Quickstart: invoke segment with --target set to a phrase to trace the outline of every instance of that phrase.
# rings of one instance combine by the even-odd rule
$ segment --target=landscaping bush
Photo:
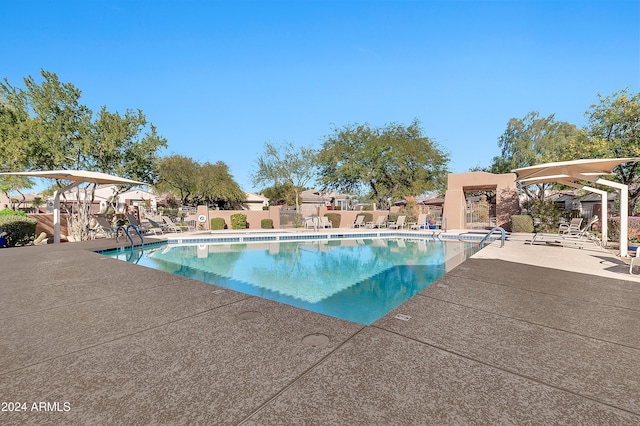
[[[608,221],[608,239],[612,241],[619,240],[620,236],[620,230],[621,224],[619,215],[614,217],[610,217]],[[629,236],[631,235],[630,233]]]
[[[517,232],[532,233],[534,230],[532,217],[528,215],[511,215],[511,232]]]
[[[628,238],[629,242],[636,244],[640,243],[640,217],[632,216],[628,216]],[[619,240],[619,230],[617,233],[617,237]],[[618,227],[619,229],[619,222]]]
[[[416,202],[412,201],[409,201],[399,210],[398,215],[403,215],[406,217],[405,220],[406,223],[416,223],[420,212]]]
[[[546,200],[544,201],[535,201],[531,207],[531,215],[536,222],[537,220],[536,229],[537,232],[553,232],[557,231],[561,216],[561,212],[556,207],[554,202],[550,200]]]
[[[11,216],[28,217],[26,213],[23,211],[19,210],[15,210],[7,208],[0,210],[0,216]]]
[[[326,213],[324,216],[328,218],[331,223],[333,228],[338,228],[340,227],[341,219],[341,214],[337,213]]]
[[[26,214],[22,215],[21,214],[12,216],[0,215],[0,234],[7,232],[4,237],[7,247],[21,246],[31,244],[35,237],[37,221],[26,216]]]
[[[273,220],[271,219],[262,219],[261,222],[261,229],[273,229]]]
[[[210,229],[213,230],[221,230],[226,228],[226,224],[224,218],[223,218],[215,217],[217,218],[212,218],[210,222]]]
[[[364,215],[364,218],[363,223],[373,222],[373,214],[368,212],[363,212],[360,214]]]
[[[246,215],[244,214],[239,213],[231,215],[231,221],[232,229],[236,230],[241,229],[246,229],[247,227]]]

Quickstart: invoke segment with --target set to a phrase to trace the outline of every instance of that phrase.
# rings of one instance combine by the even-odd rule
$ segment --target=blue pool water
[[[367,325],[371,324],[426,287],[478,250],[478,245],[467,242],[447,242],[428,240],[395,239],[333,240],[293,242],[274,242],[239,244],[212,244],[166,245],[149,248],[107,252],[102,254],[182,276],[339,318]]]

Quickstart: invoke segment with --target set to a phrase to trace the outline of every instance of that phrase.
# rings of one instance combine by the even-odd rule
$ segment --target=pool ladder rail
[[[131,244],[131,248],[132,247],[134,246],[134,242],[132,237],[129,231],[130,227],[136,233],[140,240],[142,246],[144,246],[144,240],[142,235],[138,229],[133,224],[129,224],[127,227],[121,226],[118,227],[116,231],[116,241],[117,241],[120,234],[120,230],[124,231],[123,232],[129,240]]]
[[[489,231],[481,240],[479,244],[480,248],[483,248],[486,243],[489,239],[493,240],[494,232],[500,232],[501,245],[500,248],[504,247],[504,243],[507,237],[506,231],[501,227],[496,226]],[[478,234],[481,232],[465,232],[467,233],[462,233],[458,235],[458,240],[463,240],[462,236],[469,234]]]
[[[504,247],[504,243],[506,239],[506,231],[501,227],[493,227],[481,241],[480,244],[480,248],[484,247],[485,243],[488,238],[492,236],[495,231],[499,231],[501,234],[501,248]]]

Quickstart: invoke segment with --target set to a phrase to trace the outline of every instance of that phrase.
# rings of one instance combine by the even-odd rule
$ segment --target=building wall
[[[253,210],[217,210],[207,209],[207,206],[198,206],[196,214],[187,216],[184,220],[196,220],[196,229],[209,230],[210,228],[210,221],[214,218],[223,218],[228,228],[231,229],[231,216],[238,213],[243,214],[247,217],[247,221],[249,225],[249,229],[261,229],[261,223],[262,219],[271,219],[273,222],[274,229],[280,229],[280,209],[276,206],[272,206],[267,210],[251,211]],[[199,222],[200,216],[204,216],[206,219],[204,223]]]
[[[495,174],[484,172],[469,172],[463,173],[449,174],[443,213],[448,229],[466,229],[466,223],[465,215],[466,207],[465,191],[481,189],[491,188],[496,191],[496,225],[502,227],[506,230],[510,230],[510,223],[511,215],[517,213],[519,209],[517,188],[515,183],[516,177],[515,173]]]

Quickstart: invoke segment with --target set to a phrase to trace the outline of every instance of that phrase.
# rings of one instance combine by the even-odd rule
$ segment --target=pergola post
[[[620,257],[628,257],[628,207],[629,203],[628,198],[628,185],[610,181],[600,178],[595,183],[606,186],[612,187],[618,190],[620,194]]]

